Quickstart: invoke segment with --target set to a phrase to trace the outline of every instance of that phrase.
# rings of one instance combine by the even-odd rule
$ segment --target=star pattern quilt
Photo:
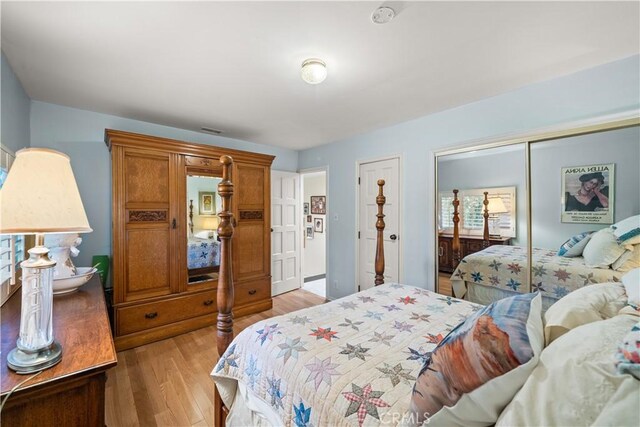
[[[220,264],[220,242],[213,239],[207,239],[209,240],[195,238],[191,238],[188,240],[187,251],[187,255],[188,269],[202,268],[216,266]]]
[[[457,325],[482,306],[403,284],[384,284],[332,302],[259,322],[243,330],[234,340],[214,368],[212,376],[227,407],[231,406],[237,383],[243,383],[251,393],[275,411],[284,426],[372,426],[397,424],[408,409],[414,381],[424,362],[438,343]]]
[[[455,280],[463,280],[468,283],[474,283],[522,293],[529,293],[529,288],[527,284],[527,249],[519,246],[508,246],[496,245],[466,256],[460,263],[450,279]],[[582,257],[566,257],[558,256],[555,251],[547,249],[533,248],[532,291],[540,291],[543,295],[554,299],[558,299],[581,287],[596,283],[615,282],[624,274],[611,269],[595,268],[586,266]]]

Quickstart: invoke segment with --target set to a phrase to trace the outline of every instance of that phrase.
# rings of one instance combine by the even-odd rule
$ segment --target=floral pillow
[[[500,413],[524,383],[530,372],[534,369],[543,346],[543,332],[541,314],[541,297],[537,294],[523,294],[497,301],[468,318],[449,333],[439,344],[424,363],[413,389],[410,411],[407,415],[408,421],[402,424],[417,426],[427,421],[431,425],[454,425],[479,426],[495,424]]]
[[[616,357],[616,365],[619,373],[628,373],[639,379],[640,379],[640,321],[633,326],[631,330],[624,338],[618,349]]]

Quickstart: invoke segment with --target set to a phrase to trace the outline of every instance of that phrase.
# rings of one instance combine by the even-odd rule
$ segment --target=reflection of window
[[[461,234],[472,235],[482,235],[484,227],[484,207],[483,203],[484,199],[484,192],[487,191],[489,197],[500,197],[508,211],[507,213],[497,214],[501,236],[516,237],[516,187],[502,187],[496,188],[461,190],[458,194],[458,198],[460,202],[459,209],[460,216],[459,229]],[[453,196],[452,192],[441,192],[439,196],[439,215],[438,222],[440,231],[447,232],[453,232]]]
[[[16,273],[20,263],[24,258],[24,236],[20,235],[13,236],[9,235],[0,235],[0,301],[4,301],[11,291],[10,287],[16,284]],[[5,182],[10,167],[14,159],[14,155],[8,150],[0,146],[0,190]]]

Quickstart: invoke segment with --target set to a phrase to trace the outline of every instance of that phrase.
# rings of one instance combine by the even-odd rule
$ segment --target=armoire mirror
[[[515,294],[541,291],[544,309],[568,293],[589,284],[618,281],[633,262],[634,249],[621,245],[601,255],[605,260],[593,260],[592,251],[588,249],[583,256],[582,249],[588,245],[588,239],[567,254],[565,249],[575,244],[572,240],[596,233],[613,233],[612,224],[640,214],[639,168],[640,156],[640,122],[637,111],[546,130],[503,141],[496,141],[435,153],[436,195],[436,291],[442,294],[460,297],[484,304]],[[457,209],[459,239],[454,238],[454,216]],[[494,203],[498,197],[501,203]]]
[[[187,216],[186,222],[187,226],[187,253],[186,257],[189,287],[200,286],[217,280],[220,262],[220,243],[217,237],[217,229],[219,222],[217,215],[221,207],[221,200],[216,189],[222,177],[199,174],[187,174],[186,192]]]
[[[438,154],[436,159],[437,181],[437,226],[438,274],[437,291],[444,295],[461,297],[467,292],[472,293],[473,300],[488,301],[497,297],[493,294],[502,294],[504,290],[517,289],[528,287],[526,268],[527,253],[526,174],[526,148],[524,143],[485,148],[469,148],[458,152]],[[454,199],[458,205],[458,240],[454,234]],[[503,262],[505,254],[512,255],[513,261]]]

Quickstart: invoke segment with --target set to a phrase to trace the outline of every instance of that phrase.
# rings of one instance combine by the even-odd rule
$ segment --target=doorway
[[[301,224],[303,225],[302,240],[302,267],[303,289],[326,298],[327,293],[326,274],[326,261],[328,222],[327,207],[327,174],[326,170],[301,172],[302,194]]]
[[[388,158],[358,162],[357,205],[358,210],[357,239],[358,265],[356,281],[358,285],[358,291],[374,287],[376,241],[377,231],[375,226],[377,210],[376,197],[378,193],[377,181],[382,178],[386,181],[383,189],[386,200],[384,207],[385,220],[384,239],[385,265],[384,279],[385,283],[400,281],[401,261],[401,247],[400,243],[401,229],[400,195],[401,191],[400,179],[401,159],[399,155]]]

